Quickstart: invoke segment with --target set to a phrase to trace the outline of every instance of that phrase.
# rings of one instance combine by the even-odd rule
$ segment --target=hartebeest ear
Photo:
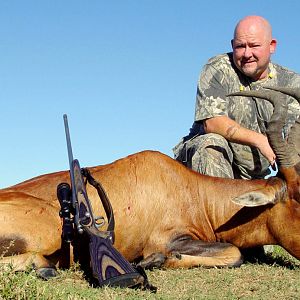
[[[276,201],[275,194],[269,195],[271,194],[266,194],[265,191],[261,190],[257,190],[255,191],[249,192],[241,195],[233,199],[232,200],[233,203],[243,206],[252,207],[260,206],[272,203],[272,204],[276,203]]]
[[[288,198],[287,193],[287,188],[285,183],[281,180],[273,177],[268,180],[266,186],[263,188],[245,193],[233,199],[232,198],[232,202],[239,205],[250,207],[254,207],[259,206],[270,204],[275,204],[279,202],[284,201]]]

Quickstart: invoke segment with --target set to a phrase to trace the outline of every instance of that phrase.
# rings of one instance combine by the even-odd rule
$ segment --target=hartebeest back
[[[201,265],[208,266],[239,266],[242,262],[241,249],[269,244],[279,244],[296,258],[300,259],[300,215],[299,192],[299,148],[294,149],[292,163],[285,164],[282,144],[285,143],[280,135],[274,136],[272,124],[269,128],[270,139],[280,163],[280,176],[264,180],[239,180],[216,178],[203,175],[186,168],[178,162],[163,154],[152,151],[141,152],[119,160],[111,164],[89,168],[93,177],[101,182],[111,202],[115,216],[115,246],[129,261],[138,261],[143,267],[189,267]],[[2,262],[11,262],[17,270],[24,270],[27,265],[34,265],[41,277],[55,276],[55,266],[63,265],[68,256],[61,250],[61,221],[59,217],[59,204],[56,197],[56,188],[59,183],[68,181],[69,175],[67,171],[37,177],[0,191],[0,244],[3,255]],[[87,191],[96,215],[104,215],[96,190],[87,185]],[[298,120],[292,131],[292,138],[288,141],[291,149],[300,135],[293,133],[299,126]],[[267,95],[271,100],[278,97],[272,91]],[[273,121],[278,115],[277,105],[275,101],[275,111]],[[246,207],[244,203],[248,204],[255,207]],[[299,95],[293,96],[299,100]]]

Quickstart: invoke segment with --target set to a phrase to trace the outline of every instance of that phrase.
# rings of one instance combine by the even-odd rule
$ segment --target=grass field
[[[57,278],[47,281],[37,278],[33,270],[15,273],[9,266],[0,266],[0,299],[106,299],[300,299],[300,262],[290,256],[277,246],[273,254],[269,254],[263,262],[245,263],[239,268],[205,268],[201,267],[186,270],[176,269],[146,271],[150,282],[158,288],[156,294],[146,291],[128,289],[96,288],[89,286],[81,271],[75,268],[65,271],[60,270]]]

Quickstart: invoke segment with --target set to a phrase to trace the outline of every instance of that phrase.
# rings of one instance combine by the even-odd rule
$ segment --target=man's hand
[[[256,145],[253,146],[256,146],[258,148],[262,155],[266,157],[272,166],[276,163],[275,162],[276,156],[271,147],[268,141],[267,137],[262,134],[257,134],[259,135],[257,141]]]

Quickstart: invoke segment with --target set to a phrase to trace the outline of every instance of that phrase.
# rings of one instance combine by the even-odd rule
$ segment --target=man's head
[[[268,67],[270,60],[271,54],[275,52],[276,46],[276,40],[272,38],[272,28],[268,21],[259,16],[248,16],[241,20],[240,20],[235,29],[234,33],[234,37],[232,41],[233,55],[234,62],[236,66],[241,72],[255,81],[264,78],[268,75]]]

